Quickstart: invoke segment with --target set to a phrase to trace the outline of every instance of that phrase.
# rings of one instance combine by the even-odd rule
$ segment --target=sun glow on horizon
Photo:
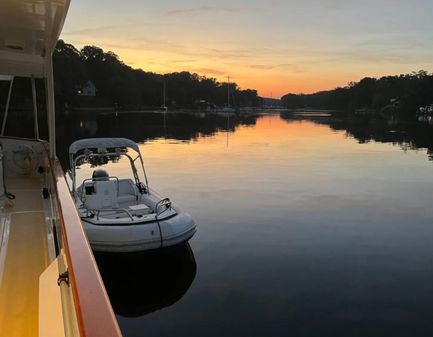
[[[322,1],[308,0],[301,2],[276,0],[269,4],[237,0],[223,1],[217,5],[209,1],[199,3],[195,0],[188,0],[181,3],[142,2],[131,0],[120,3],[109,1],[102,6],[82,0],[76,0],[71,3],[70,12],[61,38],[79,48],[85,45],[95,45],[114,52],[127,64],[133,67],[158,73],[189,71],[225,82],[228,75],[243,89],[257,89],[260,96],[277,98],[287,93],[310,93],[346,85],[351,81],[356,81],[366,76],[379,76],[408,73],[422,69],[433,70],[433,46],[430,42],[433,37],[433,31],[428,13],[433,11],[433,3],[422,0],[411,2],[385,0],[362,3],[352,0],[341,3],[331,0]]]

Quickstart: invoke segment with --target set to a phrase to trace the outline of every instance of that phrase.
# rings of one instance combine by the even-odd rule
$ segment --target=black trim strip
[[[117,224],[107,223],[96,223],[89,221],[89,217],[81,217],[82,221],[83,221],[96,226],[105,226],[110,227],[115,226],[124,227],[131,226],[135,226],[153,223],[161,222],[172,218],[180,214],[177,213],[164,218],[156,220],[156,219],[145,221],[134,223]]]

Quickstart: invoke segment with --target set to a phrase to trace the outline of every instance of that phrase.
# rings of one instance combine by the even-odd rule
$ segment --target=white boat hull
[[[196,225],[189,214],[182,212],[178,212],[177,214],[169,218],[157,221],[127,225],[108,225],[94,224],[82,218],[82,222],[90,244],[93,250],[99,252],[111,252],[115,253],[128,252],[136,252],[162,248],[181,244],[189,240],[196,233]]]

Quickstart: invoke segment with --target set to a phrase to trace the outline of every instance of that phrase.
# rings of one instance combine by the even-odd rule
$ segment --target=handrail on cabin
[[[57,202],[60,224],[62,228],[62,232],[64,247],[68,268],[70,283],[75,303],[76,315],[81,337],[122,337],[118,324],[92,252],[81,224],[81,221],[75,204],[72,199],[59,160],[50,160],[52,171],[52,177],[57,196]]]

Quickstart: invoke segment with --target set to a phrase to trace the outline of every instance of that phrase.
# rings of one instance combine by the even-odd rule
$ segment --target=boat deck
[[[5,182],[9,192],[13,193],[17,198],[13,201],[14,205],[10,208],[5,209],[0,215],[0,336],[14,337],[19,336],[38,336],[38,311],[39,277],[49,264],[48,234],[46,226],[43,200],[41,191],[42,187],[41,182],[37,178],[22,177],[14,178],[8,177]]]

